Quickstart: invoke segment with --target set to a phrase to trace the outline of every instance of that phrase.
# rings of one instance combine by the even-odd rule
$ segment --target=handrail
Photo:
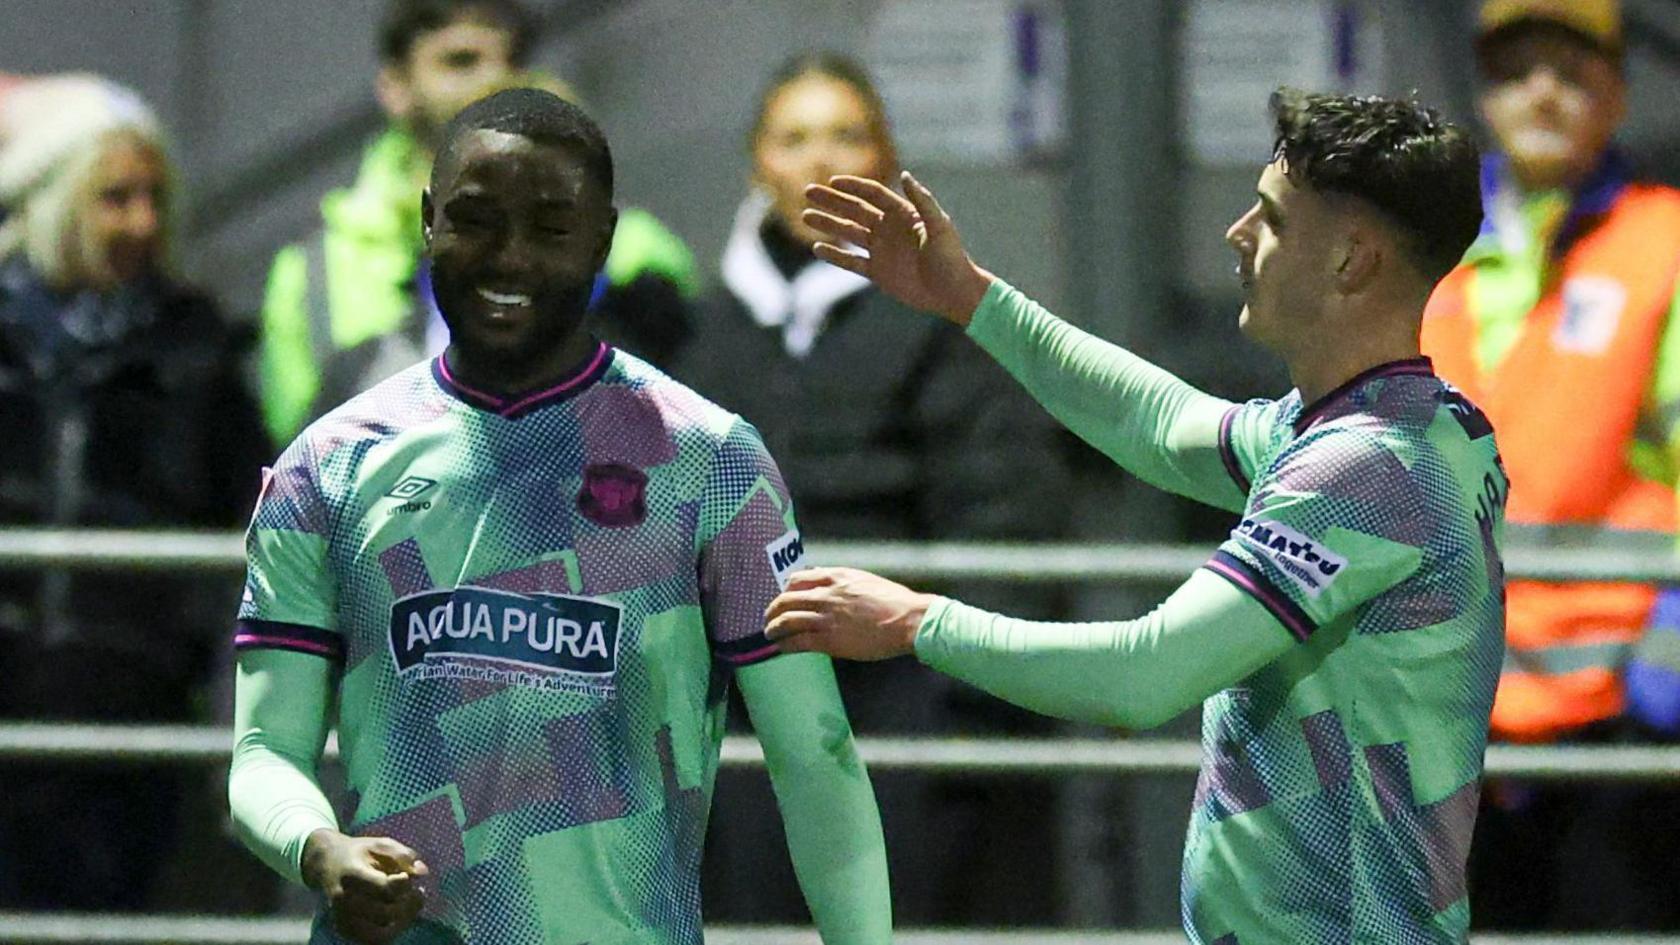
[[[1092,543],[1043,543],[1033,544],[812,541],[806,547],[811,560],[821,564],[843,564],[918,580],[1006,580],[1012,582],[1076,582],[1127,581],[1170,584],[1183,579],[1210,557],[1214,544]],[[153,571],[238,571],[244,567],[241,535],[223,532],[0,528],[0,570],[41,568],[122,569]],[[1642,548],[1521,548],[1509,549],[1506,559],[1508,577],[1545,581],[1608,580],[1643,582],[1680,582],[1680,555],[1656,554]]]
[[[241,917],[62,913],[0,913],[0,940],[15,945],[264,945],[290,945],[307,940],[311,922],[304,918]],[[893,940],[901,945],[1183,945],[1184,933],[1174,930],[1144,930],[1136,931],[1036,929],[896,929]],[[1680,937],[1643,935],[1479,934],[1472,937],[1473,945],[1680,945]],[[708,926],[704,937],[708,945],[821,945],[814,929],[776,926]]]
[[[1201,761],[1200,747],[1193,741],[1176,739],[859,737],[856,744],[863,761],[876,770],[916,770],[951,775],[1058,776],[1076,774],[1188,774],[1198,771]],[[10,723],[0,724],[0,759],[223,764],[231,757],[231,735],[228,729],[210,726],[159,726]],[[1491,745],[1487,751],[1485,769],[1488,776],[1543,780],[1680,781],[1680,746],[1531,746]],[[763,754],[755,738],[746,736],[725,737],[719,759],[725,767],[762,767]],[[336,743],[328,742],[328,758],[337,756]]]

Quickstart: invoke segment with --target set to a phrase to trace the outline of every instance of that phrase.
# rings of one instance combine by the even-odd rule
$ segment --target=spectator
[[[1052,538],[1060,533],[1067,480],[1049,421],[958,328],[907,311],[861,278],[814,259],[810,247],[818,235],[800,220],[806,186],[838,173],[896,180],[897,160],[883,104],[863,69],[841,56],[821,53],[797,56],[775,72],[761,98],[750,138],[753,188],[739,209],[721,261],[722,285],[702,299],[678,372],[695,389],[753,420],[785,470],[805,534],[815,539],[948,540]],[[880,797],[898,917],[903,922],[1044,922],[1053,914],[1052,794],[1042,785],[937,782],[920,775],[886,773],[874,779]],[[863,671],[837,666],[853,724],[864,735],[1041,730],[1042,723],[935,676],[908,659]],[[781,849],[772,824],[756,814],[747,785],[730,785],[715,811],[709,866],[717,877],[753,875],[754,883],[706,889],[715,916],[732,921],[796,921],[797,891],[785,862],[753,859]],[[1014,608],[1052,616],[1052,601],[1017,588],[1009,596]]]
[[[240,357],[213,302],[178,279],[170,264],[171,165],[153,113],[129,90],[89,76],[57,77],[15,88],[7,96],[6,137],[0,152],[0,201],[9,211],[0,229],[0,426],[7,438],[0,460],[0,524],[32,527],[235,528],[248,514],[266,449],[256,405],[240,385]],[[0,718],[96,722],[188,722],[224,627],[234,587],[196,577],[52,569],[0,575]],[[184,772],[177,768],[8,765],[0,816],[0,908],[133,909],[145,907],[159,862],[175,840],[173,820]]]
[[[323,229],[279,253],[271,270],[262,315],[261,373],[264,415],[269,434],[278,443],[289,441],[309,419],[443,346],[446,335],[431,298],[428,276],[421,266],[420,200],[442,128],[463,106],[491,92],[516,84],[552,84],[521,72],[529,62],[536,30],[529,13],[514,0],[390,0],[381,25],[377,97],[391,123],[366,149],[355,185],[331,192],[322,200]],[[685,247],[646,211],[625,210],[596,300],[610,312],[661,302],[672,318],[640,321],[616,338],[655,360],[666,358],[684,333],[680,327],[662,335],[661,326],[680,322],[681,307],[672,301],[693,287],[692,262]]]
[[[1635,180],[1611,140],[1626,111],[1620,10],[1615,0],[1490,0],[1482,6],[1476,52],[1483,83],[1478,104],[1495,143],[1484,171],[1486,217],[1481,235],[1432,300],[1422,339],[1441,376],[1463,389],[1492,418],[1512,484],[1507,520],[1511,547],[1616,544],[1667,552],[1675,531],[1674,462],[1680,451],[1680,296],[1680,192]],[[1479,924],[1489,927],[1595,929],[1680,927],[1673,890],[1680,884],[1680,809],[1672,792],[1602,786],[1535,785],[1493,782],[1485,793],[1471,874]],[[1626,583],[1545,584],[1514,580],[1508,586],[1507,657],[1492,718],[1493,737],[1515,742],[1605,742],[1641,737],[1626,710],[1624,669],[1650,621],[1657,589]]]

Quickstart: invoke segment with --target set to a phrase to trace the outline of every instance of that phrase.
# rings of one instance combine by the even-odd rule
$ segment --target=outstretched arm
[[[1140,357],[1065,322],[1001,280],[994,280],[969,324],[968,333],[1066,427],[1126,469],[1154,486],[1221,508],[1240,511],[1244,499],[1238,455],[1228,439],[1245,428],[1226,423],[1236,405],[1203,392]]]
[[[931,667],[1024,708],[1057,718],[1130,729],[1146,729],[1161,725],[1277,659],[1296,644],[1286,629],[1259,603],[1223,579],[1200,570],[1152,612],[1134,620],[1084,623],[1047,623],[1010,618],[941,598],[921,622],[913,643],[917,657]]]
[[[1051,623],[1008,618],[940,597],[918,593],[866,572],[836,568],[801,572],[772,606],[769,634],[785,652],[816,650],[851,659],[880,659],[912,652],[927,665],[1031,711],[1077,721],[1135,729],[1158,726],[1275,660],[1295,644],[1288,630],[1261,604],[1223,577],[1199,570],[1152,613],[1134,620],[1085,623]]]
[[[1350,618],[1368,601],[1410,579],[1425,558],[1418,538],[1437,526],[1416,517],[1430,514],[1409,469],[1385,447],[1351,431],[1328,429],[1300,438],[1268,469],[1233,536],[1158,609],[1138,620],[1058,625],[1012,619],[911,590],[865,571],[820,567],[798,572],[768,609],[767,635],[785,652],[818,651],[842,658],[872,660],[913,652],[931,666],[1029,709],[1070,719],[1135,728],[1153,726],[1262,668],[1297,644],[1335,647],[1339,634],[1319,635],[1319,628]]]
[[[815,654],[780,657],[737,670],[737,680],[764,753],[786,832],[790,855],[808,906],[823,941],[829,945],[886,943],[891,939],[891,905],[884,842],[877,808],[868,775],[857,753],[829,660]]]
[[[1076,434],[1143,479],[1159,487],[1228,509],[1240,509],[1246,490],[1239,484],[1253,473],[1243,469],[1229,436],[1246,428],[1229,422],[1235,405],[1202,392],[1152,364],[1059,319],[973,262],[964,249],[955,225],[928,189],[906,172],[902,183],[908,199],[871,180],[843,176],[809,190],[805,221],[835,240],[815,246],[821,259],[868,277],[895,298],[959,324],[1048,410]]]

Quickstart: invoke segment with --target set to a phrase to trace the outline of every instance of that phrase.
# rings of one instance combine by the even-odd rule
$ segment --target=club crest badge
[[[577,498],[577,508],[590,521],[606,527],[626,527],[640,524],[646,517],[645,496],[647,477],[642,471],[620,464],[595,464],[587,467],[584,472],[582,486]]]

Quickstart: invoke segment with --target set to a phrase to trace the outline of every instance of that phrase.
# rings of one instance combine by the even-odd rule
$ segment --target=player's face
[[[154,268],[162,253],[164,215],[166,211],[166,173],[163,158],[152,146],[127,134],[109,139],[96,163],[87,192],[82,195],[78,222],[85,259],[83,277],[95,288],[107,288],[139,277]]]
[[[435,296],[451,335],[451,347],[474,364],[511,378],[539,372],[576,345],[595,278],[605,262],[617,216],[606,193],[577,156],[567,149],[538,144],[521,136],[479,129],[462,138],[453,169],[425,199],[426,234]]]
[[[1480,109],[1502,152],[1510,158],[1520,179],[1530,188],[1547,189],[1577,183],[1593,169],[1625,112],[1625,82],[1613,62],[1584,43],[1556,30],[1525,30],[1498,41],[1486,51],[1483,66],[1487,81],[1480,97]]]
[[[442,130],[457,112],[507,81],[513,73],[512,38],[502,29],[466,16],[442,28],[417,37],[404,63],[384,66],[378,79],[381,103],[392,116],[405,123],[428,148],[436,149]]]
[[[890,175],[890,147],[881,137],[867,101],[851,85],[832,77],[814,74],[797,78],[778,89],[767,101],[761,127],[754,145],[754,180],[772,196],[772,212],[796,239],[810,243],[825,238],[800,221],[805,204],[804,188],[813,183],[825,183],[833,175],[851,175],[881,180]]]
[[[1280,160],[1266,166],[1258,183],[1256,203],[1227,230],[1226,239],[1238,255],[1237,273],[1242,284],[1245,304],[1238,323],[1246,336],[1273,349],[1289,350],[1291,337],[1315,324],[1332,285],[1331,253],[1325,236],[1332,230],[1327,216],[1331,211],[1323,199],[1291,182]]]

